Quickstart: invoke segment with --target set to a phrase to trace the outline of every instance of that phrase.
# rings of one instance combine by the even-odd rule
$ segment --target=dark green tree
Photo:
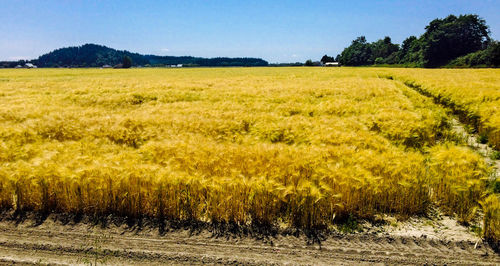
[[[324,55],[321,59],[320,61],[324,64],[328,62],[335,62],[335,59],[334,58],[327,55]]]
[[[390,63],[391,62],[386,62],[388,58],[392,55],[392,57],[393,57],[397,56],[392,54],[399,52],[399,45],[395,44],[393,44],[390,37],[387,36],[383,39],[381,39],[371,44],[371,48],[372,52],[370,61],[371,61],[375,62],[376,64],[386,63]],[[377,63],[376,59],[379,59]]]
[[[402,55],[404,56],[411,51],[411,50],[415,45],[417,42],[417,37],[415,36],[411,36],[407,38],[403,41],[401,48]]]
[[[123,69],[124,68],[130,68],[132,65],[132,59],[128,56],[124,56],[122,62]]]
[[[308,59],[305,63],[304,65],[307,66],[313,66],[314,65],[312,60],[310,59]]]
[[[343,50],[340,57],[340,63],[343,65],[353,65],[351,66],[368,65],[373,64],[372,55],[372,51],[371,46],[366,40],[365,36],[361,36],[352,41],[351,45]]]
[[[450,15],[444,19],[435,19],[426,27],[426,31],[421,37],[421,47],[425,67],[434,67],[443,65],[455,58],[486,48],[490,40],[489,31],[485,21],[476,15],[461,15],[458,17]]]
[[[448,64],[449,66],[456,67],[472,67],[476,66],[491,67],[500,67],[500,43],[496,41],[491,41],[487,49],[468,54],[464,56],[455,59]]]
[[[490,55],[489,55],[491,63],[492,66],[496,66],[496,67],[500,66],[500,42],[496,41],[491,43],[487,50],[489,50]]]
[[[379,64],[383,64],[385,63],[385,59],[381,57],[377,57],[379,58],[376,58],[374,62],[377,66]]]

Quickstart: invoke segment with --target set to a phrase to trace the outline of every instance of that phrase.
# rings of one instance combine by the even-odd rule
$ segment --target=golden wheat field
[[[450,107],[459,113],[462,120],[470,125],[477,131],[486,137],[492,146],[500,150],[500,71],[497,69],[478,69],[474,70],[448,69],[392,69],[389,75],[435,98],[440,102]]]
[[[136,69],[122,70],[96,69],[74,69],[0,70],[0,209],[7,210],[136,217],[154,217],[164,219],[315,228],[327,227],[350,216],[369,219],[379,214],[425,215],[433,205],[467,223],[484,216],[482,226],[486,237],[500,239],[500,204],[498,196],[491,189],[491,170],[482,157],[456,137],[451,129],[449,110],[403,83],[410,80],[429,91],[446,97],[461,108],[471,108],[481,119],[480,131],[488,132],[491,143],[498,146],[500,70],[442,70],[355,68],[299,68]]]

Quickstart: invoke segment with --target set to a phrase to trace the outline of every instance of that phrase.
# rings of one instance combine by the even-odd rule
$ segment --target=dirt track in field
[[[40,225],[35,225],[31,222],[16,223],[11,221],[0,221],[0,264],[96,264],[206,264],[242,264],[246,265],[279,264],[325,265],[338,264],[442,264],[485,265],[500,265],[500,256],[487,245],[480,242],[475,248],[476,242],[469,240],[446,240],[429,237],[402,236],[386,232],[382,234],[364,233],[330,236],[319,243],[311,244],[306,237],[284,236],[269,237],[264,239],[248,236],[215,237],[211,232],[204,230],[194,233],[190,230],[178,229],[160,235],[157,228],[136,230],[123,226],[109,226],[105,229],[84,223],[64,225],[49,219]]]

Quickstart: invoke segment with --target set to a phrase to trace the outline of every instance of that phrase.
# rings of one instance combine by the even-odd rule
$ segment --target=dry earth
[[[50,264],[54,265],[97,264],[121,265],[126,264],[231,264],[252,265],[275,264],[306,265],[360,264],[441,264],[486,265],[500,265],[500,256],[466,229],[447,217],[441,217],[437,222],[421,218],[379,226],[364,225],[365,230],[361,233],[349,234],[333,234],[326,237],[318,244],[304,236],[278,235],[271,237],[261,237],[249,234],[244,235],[226,234],[222,237],[218,236],[206,229],[200,230],[176,229],[160,234],[157,227],[144,227],[139,229],[122,225],[109,224],[105,228],[84,222],[65,224],[50,218],[38,225],[31,219],[20,222],[5,220],[0,222],[0,264]]]

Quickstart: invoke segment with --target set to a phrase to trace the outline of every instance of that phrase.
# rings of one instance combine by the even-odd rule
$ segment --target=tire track
[[[55,225],[34,227],[20,226],[5,222],[0,222],[0,263],[7,264],[83,264],[95,262],[102,264],[203,264],[207,263],[214,264],[272,265],[291,264],[309,265],[382,263],[387,264],[421,264],[428,263],[437,264],[496,265],[500,264],[500,256],[486,245],[480,245],[474,250],[474,243],[469,241],[445,241],[422,238],[382,236],[360,234],[328,237],[321,245],[307,245],[304,237],[283,236],[271,237],[272,244],[249,237],[215,238],[208,231],[190,236],[186,230],[175,231],[162,235],[152,231],[132,232],[118,228],[109,229],[81,226]]]

